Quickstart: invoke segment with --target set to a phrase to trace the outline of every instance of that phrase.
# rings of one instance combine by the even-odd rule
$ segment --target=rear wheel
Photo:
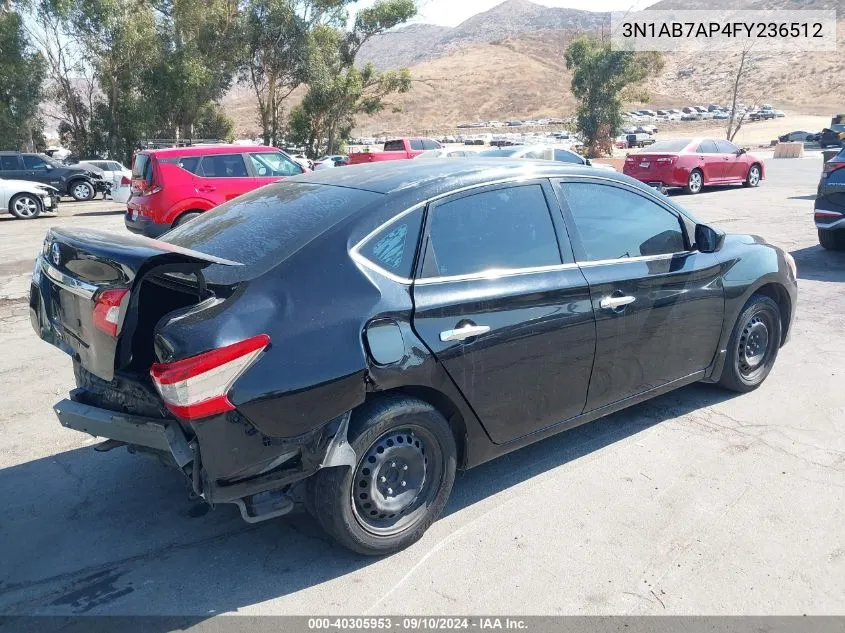
[[[821,229],[817,229],[819,242],[822,247],[829,250],[845,250],[845,231],[838,231]]]
[[[696,194],[700,192],[703,186],[703,174],[699,169],[695,169],[690,172],[688,179],[688,182],[684,190],[687,194]]]
[[[730,340],[725,364],[719,384],[728,389],[740,392],[747,392],[757,388],[766,379],[776,360],[781,342],[782,327],[779,307],[775,301],[766,295],[755,294],[749,300],[736,322]]]
[[[96,193],[92,184],[83,180],[76,180],[70,184],[69,189],[70,195],[77,201],[87,201],[93,199]]]
[[[203,212],[194,211],[185,213],[177,218],[173,225],[174,227],[179,226],[203,214],[201,213]]]
[[[759,186],[761,178],[761,170],[759,165],[753,164],[750,168],[746,179],[743,184],[747,187],[755,187]]]
[[[448,499],[455,477],[457,450],[450,426],[442,415],[427,403],[412,398],[394,397],[366,405],[354,413],[348,436],[349,444],[355,451],[358,460],[355,468],[335,467],[320,470],[308,482],[306,503],[324,530],[341,544],[357,553],[369,555],[385,555],[401,550],[418,540],[441,513]]]
[[[9,209],[13,216],[19,219],[33,219],[38,217],[42,211],[42,203],[37,197],[31,194],[19,194],[12,199],[10,203]]]

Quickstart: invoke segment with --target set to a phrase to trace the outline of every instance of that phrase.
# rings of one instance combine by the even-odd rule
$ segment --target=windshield
[[[845,132],[845,124],[833,124],[830,129],[833,131],[838,132]]]
[[[239,267],[212,265],[204,271],[205,278],[212,284],[230,284],[257,277],[293,254],[323,232],[361,208],[380,198],[382,194],[350,188],[295,182],[282,182],[257,189],[177,227],[165,234],[161,239],[169,243],[242,263]]]
[[[658,141],[639,151],[642,153],[673,152],[681,152],[692,142],[688,139],[676,139],[670,140]]]

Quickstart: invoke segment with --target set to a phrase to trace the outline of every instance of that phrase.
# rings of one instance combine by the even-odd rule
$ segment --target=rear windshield
[[[394,140],[392,141],[387,141],[384,145],[384,152],[391,151],[404,151],[405,147],[403,140]]]
[[[140,153],[136,155],[133,165],[132,172],[132,179],[144,179],[148,184],[152,184],[152,162],[150,159],[149,155]]]
[[[350,188],[304,183],[286,182],[263,187],[222,205],[168,232],[161,239],[166,242],[244,264],[238,267],[213,265],[204,270],[204,276],[211,284],[230,284],[260,276],[291,255],[329,228],[365,206],[380,198],[382,194]]]
[[[690,143],[690,139],[676,139],[670,140],[658,141],[642,149],[641,152],[649,153],[668,152],[679,152],[685,149]]]

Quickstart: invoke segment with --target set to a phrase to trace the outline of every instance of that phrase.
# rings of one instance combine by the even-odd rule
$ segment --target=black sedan
[[[78,387],[54,407],[63,426],[106,438],[99,451],[122,446],[161,457],[184,473],[196,494],[211,504],[234,503],[251,523],[283,515],[301,498],[327,532],[348,548],[366,554],[391,553],[418,540],[445,507],[457,471],[690,383],[704,380],[740,392],[757,388],[770,373],[793,320],[797,297],[795,263],[789,255],[755,236],[729,235],[700,223],[668,198],[624,175],[549,162],[468,160],[395,161],[317,172],[253,191],[167,233],[161,240],[87,230],[51,229],[35,266],[30,301],[32,324],[40,337],[72,355]]]
[[[845,250],[845,148],[824,163],[822,175],[819,183],[817,195],[814,205],[814,219],[818,234],[819,242],[823,248],[834,250]]]

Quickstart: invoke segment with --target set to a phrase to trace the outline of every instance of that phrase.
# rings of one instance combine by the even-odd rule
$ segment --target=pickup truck
[[[349,165],[392,160],[398,160],[411,159],[427,150],[434,149],[442,149],[441,144],[431,139],[423,138],[389,140],[385,142],[383,151],[379,152],[357,152],[349,155]]]

